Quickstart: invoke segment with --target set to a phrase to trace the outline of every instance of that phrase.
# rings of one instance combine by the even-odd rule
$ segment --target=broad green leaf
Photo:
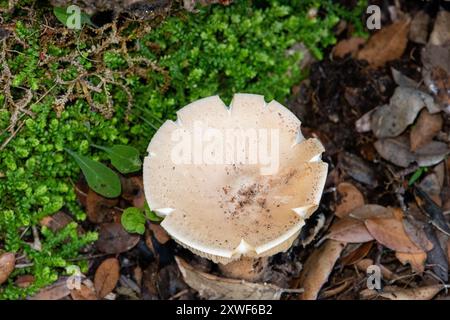
[[[150,221],[155,222],[159,222],[163,220],[163,218],[155,214],[149,207],[147,202],[145,202],[145,204],[144,211],[146,216]]]
[[[96,145],[91,145],[106,152],[107,153],[112,165],[122,174],[126,174],[138,171],[141,169],[142,165],[139,155],[139,151],[135,148],[130,146],[122,145],[115,145],[110,148]]]
[[[117,174],[112,170],[103,164],[99,162],[93,160],[85,156],[80,155],[70,150],[64,149],[73,157],[80,167],[83,173],[90,188],[101,195],[105,197],[111,198],[118,197],[121,193],[121,183],[119,178]]]
[[[123,213],[122,212],[121,221],[122,225],[127,232],[132,233],[144,234],[145,230],[145,223],[146,219],[144,215],[140,209],[134,207],[130,207],[126,209],[125,209]]]
[[[54,7],[53,12],[57,19],[65,26],[72,29],[76,29],[81,28],[84,24],[95,26],[92,22],[89,15],[81,11],[78,7],[74,6],[70,6],[68,7]],[[73,25],[72,24],[77,21],[78,17],[75,16],[79,13],[79,26]]]

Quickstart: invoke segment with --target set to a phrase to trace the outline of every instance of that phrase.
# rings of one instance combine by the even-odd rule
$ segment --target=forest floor
[[[81,286],[71,287],[69,281],[77,281],[77,276],[63,276],[31,297],[35,299],[72,299],[77,300],[112,299],[188,299],[235,298],[246,292],[248,298],[317,299],[449,299],[448,282],[450,255],[450,115],[450,6],[442,2],[371,1],[381,8],[381,30],[370,30],[368,38],[352,36],[351,26],[340,22],[334,29],[338,42],[326,49],[323,60],[311,62],[309,76],[293,86],[286,106],[302,121],[303,135],[320,139],[326,150],[322,158],[330,167],[320,207],[310,219],[292,248],[273,257],[257,282],[252,284],[231,280],[223,275],[216,264],[194,255],[174,242],[157,222],[147,221],[144,235],[127,233],[120,225],[120,214],[129,202],[138,207],[145,203],[141,173],[122,176],[122,196],[112,201],[92,191],[82,176],[75,184],[76,199],[87,212],[88,220],[79,225],[84,230],[98,230],[99,240],[83,250],[80,258],[88,264],[81,278]],[[42,222],[56,232],[73,219],[66,213],[61,211]],[[32,275],[19,274],[14,282],[26,287],[33,281]],[[0,281],[4,269],[0,268]]]

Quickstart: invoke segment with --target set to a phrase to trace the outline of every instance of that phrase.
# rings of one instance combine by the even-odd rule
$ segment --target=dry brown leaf
[[[150,223],[149,226],[150,230],[152,231],[153,235],[160,244],[164,244],[170,240],[171,239],[167,232],[158,224],[154,223]]]
[[[364,205],[364,197],[360,191],[352,184],[347,182],[342,182],[337,186],[337,190],[338,194],[342,197],[340,203],[336,207],[335,211],[335,215],[341,218],[346,216],[355,209]]]
[[[64,298],[70,295],[70,290],[67,285],[67,277],[63,277],[58,280],[58,281],[51,285],[45,288],[41,289],[38,293],[33,296],[29,297],[28,300],[59,300]]]
[[[356,249],[355,249],[341,258],[341,264],[345,266],[355,264],[365,258],[370,251],[373,246],[373,242],[368,242],[360,244]]]
[[[430,142],[442,129],[443,121],[441,114],[431,114],[426,110],[422,110],[416,122],[415,126],[412,127],[410,134],[410,139],[411,151],[414,151]]]
[[[304,289],[304,293],[300,296],[302,300],[316,300],[322,286],[327,282],[329,276],[333,269],[335,264],[345,247],[345,244],[332,240],[327,240],[309,256],[305,264],[299,279],[299,286]]]
[[[396,138],[381,139],[375,142],[374,146],[381,157],[388,161],[389,161],[398,166],[407,168],[412,163],[416,162],[420,166],[428,167],[437,164],[443,160],[449,152],[449,149],[446,143],[435,141],[431,141],[426,145],[413,152],[410,151],[409,140],[406,136],[401,136]]]
[[[397,219],[393,218],[387,219],[374,218],[365,220],[365,224],[367,228],[370,233],[375,239],[378,242],[390,249],[396,251],[411,253],[418,253],[422,252],[422,249],[412,242],[404,230],[403,223]]]
[[[21,275],[23,276],[18,276],[16,280],[15,281],[15,285],[21,288],[26,288],[33,284],[35,280],[35,277],[32,275]]]
[[[348,216],[356,219],[363,220],[373,218],[394,218],[394,210],[391,208],[387,208],[383,206],[375,204],[369,204],[362,206],[352,211]]]
[[[366,289],[361,292],[361,296],[367,298],[373,297],[380,296],[387,299],[394,300],[430,300],[446,286],[438,283],[437,285],[433,285],[416,288],[401,288],[397,286],[385,286],[382,292],[374,291],[376,290]]]
[[[366,258],[367,259],[363,259],[356,263],[357,268],[363,272],[367,272],[368,267],[374,265],[374,261],[372,259]],[[380,268],[381,274],[384,279],[389,280],[394,280],[396,277],[394,273],[384,266],[382,265],[378,265]]]
[[[434,171],[431,173],[426,175],[419,184],[419,187],[439,206],[443,205],[442,204],[442,200],[440,196],[441,192],[441,184],[437,175]]]
[[[329,232],[326,236],[326,238],[342,242],[351,243],[357,243],[366,242],[370,241],[374,239],[367,229],[363,221],[351,218],[343,218],[334,222],[329,230]]]
[[[120,277],[120,265],[118,259],[114,258],[109,258],[104,260],[97,269],[95,274],[94,281],[94,286],[97,293],[98,298],[103,298],[114,290]]]
[[[340,58],[344,58],[347,54],[351,54],[353,56],[357,53],[361,45],[363,45],[366,41],[367,40],[361,37],[353,37],[351,38],[342,40],[337,43],[333,49],[333,53],[334,57]]]
[[[425,44],[427,43],[428,33],[428,26],[430,19],[430,17],[425,11],[421,10],[412,18],[409,34],[409,39],[414,42],[420,44]]]
[[[432,242],[428,239],[426,234],[423,228],[423,224],[422,223],[412,219],[403,219],[402,221],[404,229],[409,238],[419,247],[424,251],[429,251],[433,249],[433,246]]]
[[[450,43],[450,12],[445,10],[440,10],[437,14],[433,30],[430,36],[429,43],[433,45],[439,46]]]
[[[3,253],[0,257],[0,285],[4,283],[8,278],[11,273],[15,268],[15,254],[13,253]]]
[[[145,205],[145,199],[143,187],[143,176],[136,176],[128,177],[120,176],[121,180],[122,188],[122,197],[131,203],[135,207],[143,209]]]
[[[185,261],[179,257],[175,257],[176,261],[186,283],[192,288],[197,291],[202,298],[209,299],[252,300],[279,300],[282,293],[290,290],[281,288],[271,284],[264,283],[254,283],[241,280],[223,278],[210,274],[202,272],[196,270]]]
[[[330,298],[346,290],[353,282],[348,280],[346,281],[345,281],[341,284],[333,288],[327,290],[323,292],[320,296],[320,298],[325,299]]]
[[[114,217],[120,212],[113,208],[118,204],[118,199],[108,199],[101,196],[89,188],[86,199],[86,210],[87,216],[90,221],[94,223],[99,223],[110,222],[114,221]]]
[[[130,234],[124,229],[120,223],[105,223],[100,226],[98,241],[97,239],[96,243],[96,247],[102,252],[110,254],[116,254],[124,252],[129,250],[135,246],[139,242],[140,236],[135,234]]]
[[[67,214],[61,211],[58,212],[50,216],[44,217],[40,222],[41,226],[45,226],[54,232],[56,232],[60,230],[66,226],[71,222],[74,220]]]
[[[80,288],[71,290],[71,296],[73,300],[97,300],[97,297],[94,289],[87,286],[83,284],[81,284]]]
[[[359,51],[357,55],[357,59],[369,61],[368,62],[372,68],[383,66],[386,62],[400,58],[403,54],[407,44],[408,39],[407,38],[409,30],[410,19],[403,19],[383,28],[375,34],[371,36],[364,48]]]
[[[408,253],[396,252],[396,256],[399,261],[404,265],[409,263],[413,271],[419,273],[423,273],[425,269],[425,263],[427,258],[427,254],[425,252],[417,253]]]

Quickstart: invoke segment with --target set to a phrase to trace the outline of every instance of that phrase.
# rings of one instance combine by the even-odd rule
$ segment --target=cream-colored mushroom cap
[[[155,134],[148,147],[148,155],[144,161],[144,181],[145,195],[150,208],[165,219],[160,224],[176,241],[193,252],[216,262],[227,263],[241,257],[255,257],[269,256],[288,249],[298,235],[307,218],[317,209],[326,179],[327,164],[320,160],[324,147],[317,139],[304,139],[300,129],[301,122],[286,108],[275,101],[266,104],[263,96],[251,94],[235,94],[229,107],[217,96],[200,99],[177,111],[177,121],[167,120]]]

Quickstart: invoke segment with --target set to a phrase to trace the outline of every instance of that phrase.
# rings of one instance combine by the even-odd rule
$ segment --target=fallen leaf
[[[67,285],[67,277],[61,277],[60,279],[51,285],[42,289],[36,294],[32,296],[27,298],[29,300],[59,300],[64,298],[70,295],[70,290]]]
[[[375,68],[382,66],[387,62],[400,58],[403,54],[408,41],[407,36],[409,31],[410,19],[402,19],[384,28],[372,35],[366,45],[358,52],[357,57],[360,60],[366,60],[370,66]]]
[[[435,203],[431,199],[420,187],[416,186],[414,189],[414,194],[416,202],[419,207],[424,214],[429,218],[431,223],[438,229],[445,234],[450,236],[450,228],[443,213],[442,209]]]
[[[113,291],[117,284],[120,277],[120,265],[118,259],[114,258],[109,258],[104,260],[97,269],[95,273],[94,281],[94,285],[97,295],[97,297],[101,299]]]
[[[95,223],[114,222],[114,216],[118,214],[119,211],[113,208],[118,204],[118,199],[110,199],[103,197],[95,192],[89,188],[86,199],[86,211],[89,221]]]
[[[440,196],[441,192],[441,184],[437,175],[435,172],[431,172],[431,173],[426,175],[418,185],[420,188],[422,190],[429,196],[432,201],[436,203],[440,208],[442,204],[442,200]]]
[[[121,176],[122,190],[122,197],[131,203],[135,207],[142,209],[144,209],[145,203],[145,197],[144,193],[142,176],[137,176],[127,177]]]
[[[15,268],[15,254],[13,253],[4,253],[0,255],[0,285],[4,283]]]
[[[116,254],[127,251],[136,246],[139,241],[140,237],[139,235],[127,233],[120,223],[105,223],[100,226],[98,241],[97,239],[96,244],[97,249],[104,253],[112,254]]]
[[[411,218],[402,219],[403,226],[406,233],[411,240],[419,247],[424,251],[429,251],[433,249],[433,245],[428,239],[424,230],[424,224]]]
[[[428,35],[428,27],[430,19],[430,17],[425,11],[421,10],[422,11],[417,12],[413,18],[411,22],[411,24],[409,32],[409,39],[414,42],[420,44],[425,44],[427,43]]]
[[[320,298],[323,299],[331,298],[331,297],[335,296],[344,291],[352,285],[352,281],[344,281],[343,283],[331,289],[329,289],[320,294]]]
[[[365,220],[365,225],[370,233],[375,239],[379,243],[392,250],[397,251],[411,253],[418,253],[422,252],[422,249],[412,242],[404,230],[402,222],[397,219],[393,218],[388,219],[378,218],[374,218]]]
[[[368,186],[373,187],[377,186],[377,181],[375,172],[369,164],[365,161],[359,157],[353,154],[346,152],[341,152],[338,157],[338,166],[343,170],[351,177],[357,181],[362,183]]]
[[[305,263],[299,279],[299,286],[305,290],[301,296],[301,300],[316,300],[322,286],[327,282],[329,276],[333,269],[335,264],[345,247],[345,244],[332,240],[327,240],[309,256]]]
[[[396,137],[406,130],[406,128],[414,122],[419,112],[425,107],[426,107],[429,112],[433,114],[441,111],[440,107],[436,104],[431,96],[417,89],[409,87],[397,87],[389,103],[378,108],[371,114],[371,128],[375,136],[379,138],[385,138]]]
[[[153,235],[160,244],[164,244],[168,242],[171,239],[167,232],[158,224],[152,223],[149,224],[149,229],[152,231]]]
[[[357,53],[359,49],[366,41],[367,40],[361,37],[353,37],[351,38],[342,40],[337,43],[333,49],[333,53],[334,57],[340,58],[344,58],[347,54],[351,54],[353,56]]]
[[[363,272],[367,273],[367,269],[371,266],[375,265],[374,261],[372,259],[366,258],[367,259],[363,259],[356,263],[357,268]],[[380,269],[383,279],[390,280],[395,280],[396,278],[395,274],[383,265],[377,265]]]
[[[419,115],[415,125],[411,128],[410,137],[411,151],[414,151],[430,142],[441,130],[443,124],[443,120],[440,114],[430,114],[427,110],[423,110]]]
[[[368,132],[372,130],[371,125],[372,114],[379,108],[381,107],[379,106],[377,107],[376,107],[367,112],[362,116],[355,122],[355,128],[357,132],[361,133]]]
[[[223,278],[202,272],[196,270],[185,261],[179,257],[175,257],[176,261],[186,283],[192,288],[197,291],[201,297],[207,299],[252,300],[279,300],[283,292],[290,291],[289,289],[285,289],[266,283],[254,283],[241,280]]]
[[[26,288],[28,287],[35,282],[35,277],[32,275],[21,275],[23,276],[18,276],[16,280],[15,281],[15,285],[21,288]]]
[[[364,222],[359,220],[347,217],[347,218],[340,219],[334,222],[330,228],[326,238],[342,242],[349,243],[358,243],[370,241],[374,239],[365,226]]]
[[[429,240],[433,243],[433,249],[428,252],[427,263],[431,268],[434,274],[438,277],[444,282],[447,282],[448,280],[449,265],[448,258],[446,255],[446,251],[442,247],[435,230],[429,223],[425,227],[425,231]]]
[[[446,44],[450,42],[450,12],[446,10],[440,10],[437,15],[435,21],[432,33],[430,35],[429,43],[438,46]]]
[[[369,298],[377,296],[392,300],[430,300],[443,289],[445,285],[440,284],[436,285],[433,285],[416,288],[403,288],[396,286],[385,286],[382,291],[378,291],[370,289],[365,289],[360,293],[362,297]]]
[[[82,283],[79,289],[73,289],[70,294],[73,300],[97,300],[97,297],[94,289],[89,287]]]
[[[346,216],[355,209],[364,205],[364,197],[360,191],[352,184],[347,182],[341,182],[337,187],[337,191],[341,198],[341,202],[336,206],[335,215],[341,218]]]
[[[343,266],[352,265],[357,263],[360,261],[365,258],[370,251],[373,246],[373,242],[368,242],[360,244],[359,243],[358,247],[346,255],[341,258],[341,262]]]
[[[425,263],[427,258],[427,254],[425,252],[417,253],[408,253],[396,252],[396,256],[399,261],[404,265],[409,263],[413,271],[419,273],[423,273],[425,269]]]
[[[413,152],[410,151],[408,138],[404,136],[399,137],[395,138],[382,139],[375,142],[375,148],[382,158],[400,167],[406,167],[415,162],[420,166],[425,167],[435,165],[443,160],[449,152],[448,146],[444,142],[432,141],[423,147]]]
[[[62,229],[74,220],[67,214],[61,211],[58,212],[50,216],[44,217],[40,222],[41,226],[45,226],[54,232],[60,231]]]
[[[363,220],[374,218],[394,218],[394,213],[392,208],[388,208],[380,205],[374,204],[366,204],[352,211],[348,216],[356,219]]]
[[[406,87],[417,88],[419,87],[419,83],[408,77],[399,71],[394,68],[391,67],[392,76],[396,84],[401,87]]]

